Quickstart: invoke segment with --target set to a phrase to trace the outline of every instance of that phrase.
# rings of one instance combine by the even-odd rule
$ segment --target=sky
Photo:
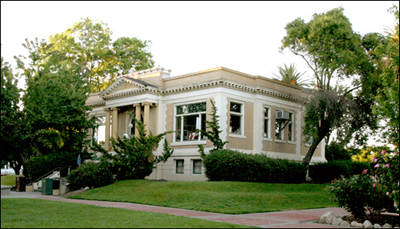
[[[301,18],[308,22],[315,13],[323,13],[337,7],[343,7],[345,16],[351,21],[353,30],[362,35],[372,32],[384,33],[386,27],[393,28],[394,16],[386,11],[394,4],[399,6],[399,1],[349,1],[295,2],[281,1],[275,2],[227,1],[217,2],[213,1],[201,2],[139,2],[133,1],[127,2],[109,1],[87,2],[81,1],[67,2],[63,1],[47,2],[41,2],[1,1],[1,56],[15,68],[16,64],[13,56],[18,55],[27,56],[28,52],[21,45],[25,40],[46,39],[57,33],[61,33],[86,17],[106,23],[113,33],[112,37],[113,41],[121,37],[135,37],[142,40],[148,40],[152,42],[150,48],[155,64],[172,70],[171,76],[176,76],[222,66],[228,68],[253,75],[259,75],[272,78],[274,73],[278,73],[278,66],[294,63],[300,72],[306,72],[305,76],[311,76],[311,71],[300,57],[293,55],[289,51],[279,52],[281,41],[286,34],[285,26],[297,18]],[[19,87],[24,88],[25,83],[22,78],[19,82]]]
[[[307,22],[311,19],[313,14],[326,12],[337,7],[343,7],[345,16],[349,18],[354,30],[362,35],[372,32],[384,33],[385,27],[393,27],[395,17],[386,10],[394,4],[399,5],[399,1],[381,1],[349,2],[345,1],[309,2],[262,2],[258,1],[228,2],[224,1],[220,2],[209,1],[205,2],[121,2],[113,1],[83,2],[79,1],[69,2],[37,2],[1,1],[1,54],[14,69],[16,65],[13,55],[20,55],[27,56],[28,52],[21,45],[25,40],[48,39],[50,35],[63,32],[81,19],[87,17],[107,23],[112,33],[113,42],[120,37],[135,37],[142,40],[148,40],[152,42],[150,48],[155,64],[172,70],[171,76],[175,76],[222,66],[228,68],[253,75],[259,75],[272,78],[274,73],[278,73],[278,66],[294,63],[300,72],[307,72],[304,76],[311,76],[311,71],[300,57],[294,55],[287,50],[282,53],[278,52],[281,42],[286,33],[285,25],[299,17]],[[19,86],[23,87],[25,81],[21,80]]]

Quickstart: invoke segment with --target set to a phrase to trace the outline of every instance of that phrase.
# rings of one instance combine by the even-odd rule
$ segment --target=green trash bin
[[[53,193],[53,179],[51,178],[45,178],[43,179],[42,180],[42,193],[40,194],[45,195],[52,195]]]

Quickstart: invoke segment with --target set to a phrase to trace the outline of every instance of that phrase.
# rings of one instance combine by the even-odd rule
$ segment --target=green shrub
[[[325,146],[325,154],[326,160],[330,162],[331,161],[346,160],[350,160],[351,158],[351,153],[342,145],[336,142],[332,142],[331,144]]]
[[[342,161],[338,161],[322,162],[314,164],[309,166],[309,175],[313,180],[315,182],[330,182],[335,179],[341,178],[341,175],[345,177],[349,177],[355,174],[359,174],[365,169],[370,168],[370,164],[361,162],[354,162],[350,160],[344,160]]]
[[[383,150],[380,154],[375,155],[371,158],[373,165],[371,169],[365,169],[360,173],[349,178],[341,177],[341,179],[333,181],[329,191],[335,195],[335,201],[338,203],[339,207],[343,207],[350,211],[356,218],[366,217],[366,209],[369,213],[369,217],[374,217],[375,214],[382,211],[399,212],[398,206],[399,204],[399,182],[400,178],[399,163],[399,156],[397,152],[390,154]]]
[[[147,136],[145,129],[145,125],[140,121],[135,118],[132,114],[128,113],[131,116],[135,123],[136,129],[140,135],[137,137],[133,135],[128,138],[126,137],[120,138],[118,135],[116,139],[111,138],[112,147],[115,151],[115,155],[110,153],[101,146],[95,142],[93,142],[94,145],[92,149],[103,154],[104,158],[111,162],[111,172],[116,175],[117,180],[139,179],[143,179],[152,173],[158,163],[167,161],[169,157],[173,154],[173,149],[168,148],[168,143],[166,139],[164,139],[164,150],[161,155],[155,156],[153,150],[157,149],[159,143],[166,134],[171,133],[171,131],[165,132],[154,136],[151,132]]]
[[[70,190],[78,190],[85,187],[94,188],[105,186],[114,183],[115,179],[110,169],[110,163],[104,160],[99,160],[101,161],[97,163],[91,161],[83,164],[79,167],[71,172],[67,177],[68,181],[70,185]]]
[[[347,178],[342,177],[341,179],[335,180],[329,188],[329,191],[335,195],[335,200],[339,207],[343,207],[350,212],[357,218],[365,217],[366,213],[366,209],[371,215],[388,206],[393,205],[393,201],[385,194],[384,189],[381,185],[374,185],[374,182],[369,175],[359,174],[351,177]]]
[[[306,167],[297,162],[280,159],[273,159],[261,154],[247,154],[232,150],[224,149],[218,149],[203,157],[203,162],[205,169],[205,174],[210,181],[242,181],[255,182],[278,183],[299,183],[304,182],[306,171]]]

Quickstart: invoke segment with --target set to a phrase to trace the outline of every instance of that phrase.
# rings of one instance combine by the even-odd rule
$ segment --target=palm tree
[[[301,77],[307,72],[301,73],[297,72],[296,66],[294,64],[290,64],[289,68],[285,63],[284,68],[278,66],[279,70],[279,75],[272,73],[277,77],[272,79],[278,80],[292,85],[305,86],[309,85],[308,80]]]

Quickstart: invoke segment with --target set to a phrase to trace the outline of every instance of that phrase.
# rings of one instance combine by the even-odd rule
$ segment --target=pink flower
[[[373,184],[373,188],[375,188],[376,184]]]
[[[396,155],[399,153],[397,152],[393,153]]]
[[[379,159],[375,159],[372,161],[376,163],[378,160]]]
[[[388,197],[389,193],[389,192],[387,192],[386,194]]]
[[[379,164],[377,164],[373,167],[376,168],[380,167],[379,166]]]
[[[381,153],[382,155],[386,153],[386,151],[382,151]]]
[[[387,164],[386,163],[385,167],[389,167],[391,165]]]
[[[373,156],[372,159],[373,162],[375,160],[375,156]]]
[[[367,174],[368,170],[369,169],[364,169],[363,172],[363,174]]]

